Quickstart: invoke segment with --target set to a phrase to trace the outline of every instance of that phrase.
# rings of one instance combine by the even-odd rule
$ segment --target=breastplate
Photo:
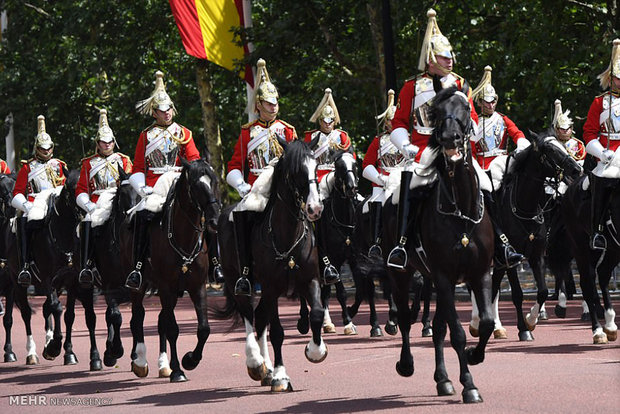
[[[479,128],[479,136],[477,142],[477,144],[482,152],[488,152],[499,148],[504,134],[505,126],[503,118],[495,111],[490,117],[481,117],[478,124]]]
[[[611,110],[609,109],[610,103],[609,94],[603,97],[602,105],[604,111],[609,113],[609,117],[603,124],[605,130],[609,133],[620,133],[620,98],[612,95],[611,104]]]
[[[341,143],[340,133],[338,130],[334,130],[328,135],[317,130],[312,136],[313,140],[318,134],[320,137],[315,152],[315,158],[318,165],[322,168],[334,168],[333,154],[338,150]],[[323,151],[316,151],[321,150]]]
[[[44,190],[55,188],[59,185],[62,185],[61,172],[61,164],[57,161],[53,159],[43,163],[35,159],[29,163],[30,172],[39,171],[39,173],[29,179],[29,183],[32,193],[36,194]]]
[[[100,157],[91,158],[90,163],[90,171],[97,170],[90,180],[92,186],[93,192],[97,193],[107,189],[117,187],[117,182],[119,178],[119,171],[118,173],[119,164],[122,165],[122,158],[116,154],[113,154],[106,158]]]
[[[387,133],[380,137],[379,141],[378,160],[379,167],[385,170],[397,167],[403,164],[405,160],[402,154],[390,140],[390,134]]]
[[[146,162],[149,168],[158,168],[175,165],[180,148],[173,136],[180,140],[181,139],[182,129],[179,125],[174,124],[167,129],[164,129],[156,126],[150,129],[147,133],[147,146],[156,140],[159,141],[157,145],[153,150],[153,151],[146,155]]]
[[[281,155],[282,149],[278,141],[278,137],[282,139],[286,140],[285,127],[281,122],[275,122],[270,127],[266,127],[258,123],[250,127],[250,140],[248,144],[248,160],[250,168],[254,173],[258,173],[269,164],[271,160]]]

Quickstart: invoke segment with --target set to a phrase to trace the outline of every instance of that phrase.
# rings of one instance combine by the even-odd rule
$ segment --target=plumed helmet
[[[380,123],[385,123],[386,121],[390,121],[394,118],[396,110],[396,106],[394,104],[395,98],[395,94],[394,90],[390,89],[387,94],[388,101],[386,110],[381,114],[376,116],[376,119],[380,121]]]
[[[438,26],[436,18],[436,11],[430,8],[427,13],[427,17],[428,19],[425,36],[423,41],[418,65],[418,69],[422,71],[426,69],[426,65],[430,62],[437,62],[436,56],[441,56],[455,60],[455,58],[452,47],[449,41],[441,32]]]
[[[324,92],[324,96],[310,119],[310,122],[314,122],[318,121],[323,120],[328,123],[333,121],[335,125],[339,125],[340,121],[339,113],[332,95],[332,91],[330,88],[326,88]]]
[[[257,63],[257,82],[254,91],[254,101],[256,105],[261,101],[265,101],[277,105],[279,96],[277,89],[271,81],[266,67],[266,63],[264,59],[259,59]]]
[[[605,71],[598,75],[600,82],[601,87],[605,90],[609,88],[611,84],[611,77],[620,78],[620,38],[616,38],[613,42],[611,58],[610,63],[608,67]]]
[[[472,93],[472,98],[479,102],[482,100],[488,102],[492,102],[498,99],[498,96],[495,89],[492,85],[492,67],[487,65],[484,69],[484,73],[482,78],[479,84]]]
[[[100,113],[98,131],[97,130],[96,141],[102,141],[107,143],[112,142],[116,142],[113,132],[108,123],[107,114],[107,110],[101,108]]]
[[[554,103],[555,109],[553,121],[553,127],[555,128],[566,129],[570,128],[573,124],[573,120],[569,117],[570,111],[568,110],[562,113],[562,107],[560,99],[556,99]]]
[[[172,107],[173,115],[177,115],[177,111],[169,95],[167,94],[165,85],[163,80],[164,74],[158,70],[155,74],[155,87],[150,97],[141,101],[136,104],[136,108],[139,113],[146,115],[153,115],[155,109],[166,111]]]
[[[54,147],[54,144],[52,140],[50,135],[46,132],[45,117],[42,115],[38,115],[38,123],[37,134],[35,138],[35,149],[40,148],[46,150]]]

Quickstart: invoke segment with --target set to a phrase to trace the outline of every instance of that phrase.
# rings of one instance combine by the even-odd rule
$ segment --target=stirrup
[[[235,295],[240,296],[251,296],[251,286],[250,282],[248,278],[244,276],[238,278],[235,284],[235,288],[234,291]]]
[[[94,281],[94,277],[93,272],[90,268],[86,267],[80,271],[78,278],[78,282],[82,288],[91,288],[93,285]]]
[[[382,258],[383,255],[381,247],[377,244],[376,243],[371,246],[370,247],[368,251],[368,257],[373,257]]]
[[[125,285],[125,287],[133,291],[139,291],[142,283],[142,276],[140,270],[142,266],[141,262],[138,262],[135,269],[128,275]]]
[[[330,285],[337,284],[340,280],[340,276],[336,268],[331,264],[326,264],[324,269],[322,281],[325,286]]]
[[[218,264],[214,266],[213,271],[213,277],[215,282],[219,284],[220,284],[224,283],[225,279],[222,268],[220,264]]]
[[[17,279],[17,283],[22,286],[24,287],[28,287],[30,286],[32,281],[32,277],[30,272],[27,267],[24,267],[20,272],[18,275]]]
[[[606,250],[607,248],[607,242],[605,237],[602,233],[595,232],[591,238],[590,243],[590,248],[593,250]]]
[[[506,263],[507,268],[511,268],[515,267],[520,264],[524,257],[520,254],[516,252],[514,248],[509,244],[504,244],[504,256]]]
[[[387,262],[387,266],[395,268],[401,270],[405,268],[408,258],[407,253],[405,249],[403,244],[399,244],[392,249],[388,257]]]

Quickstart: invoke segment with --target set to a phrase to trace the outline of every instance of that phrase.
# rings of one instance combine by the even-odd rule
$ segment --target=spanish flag
[[[242,60],[248,52],[247,43],[242,46],[235,43],[233,28],[238,27],[248,27],[244,14],[244,0],[169,0],[172,11],[184,46],[188,54],[201,59],[205,59],[229,70],[235,70],[235,60]],[[247,65],[245,71],[239,74],[253,88],[253,80],[251,68]]]

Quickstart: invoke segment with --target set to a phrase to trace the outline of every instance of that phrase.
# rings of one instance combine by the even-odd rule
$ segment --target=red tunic
[[[261,120],[257,120],[243,125],[231,159],[227,165],[227,171],[240,170],[245,176],[247,172],[246,180],[251,186],[260,173],[260,169],[264,167],[274,156],[273,149],[268,140],[265,129],[269,129],[273,135],[286,139],[287,143],[297,139],[296,129],[293,126],[281,120],[276,120],[269,122],[265,122]],[[258,143],[253,141],[254,139],[262,142]],[[252,145],[248,148],[251,141]],[[254,148],[254,144],[259,144],[255,147]]]
[[[328,147],[324,152],[315,157],[318,163],[317,174],[317,178],[320,183],[323,177],[333,170],[333,162],[329,161],[330,152],[335,149],[348,151],[351,146],[351,140],[347,133],[343,130],[335,129],[330,134],[330,138],[331,142],[329,143],[324,142],[326,135],[322,133],[322,137],[317,144],[316,151],[323,145],[327,145]],[[320,131],[319,129],[304,132],[304,141],[308,143],[312,141]]]
[[[422,134],[418,132],[414,127],[419,123],[413,111],[416,87],[416,82],[423,82],[433,78],[427,71],[411,79],[407,80],[403,86],[399,94],[396,112],[392,124],[393,129],[400,128],[405,128],[410,134],[410,142],[420,148],[419,152],[415,160],[418,162],[423,151],[427,146],[430,135]],[[466,81],[457,74],[451,73],[456,79],[455,84],[458,90],[466,94],[469,100],[471,111],[471,118],[477,123],[478,117],[473,104],[470,87]]]
[[[600,121],[601,114],[609,110],[610,91],[595,98],[590,107],[583,129],[583,138],[586,145],[593,140],[598,139],[603,147],[615,151],[620,145],[620,131],[616,130],[609,130],[609,125],[612,124],[610,118],[601,124]],[[614,117],[614,111],[620,110],[620,107],[618,94],[614,93],[612,97],[612,112],[611,116]],[[609,133],[613,134],[612,139],[608,139]]]
[[[101,186],[95,181],[96,176],[91,178],[91,171],[93,166],[97,161],[106,162],[102,159],[113,157],[115,159],[110,161],[114,163],[120,162],[124,171],[130,175],[132,172],[132,164],[130,158],[126,155],[121,153],[115,152],[106,157],[99,155],[98,153],[86,158],[82,160],[82,163],[79,180],[76,189],[76,197],[82,193],[87,193],[93,203],[96,203],[99,197],[99,193],[93,193]],[[117,181],[116,186],[120,185]]]
[[[146,147],[148,141],[147,137],[148,131],[156,126],[152,125],[141,132],[136,148],[134,159],[132,172],[136,173],[140,172],[145,174],[146,180],[146,185],[153,187],[161,175],[152,172],[150,164],[145,158]],[[182,130],[182,138],[187,139],[189,136],[189,141],[184,144],[181,144],[176,158],[174,164],[176,166],[182,166],[179,157],[183,157],[188,161],[193,161],[200,158],[200,154],[195,144],[190,130],[183,126],[179,125]]]
[[[480,141],[476,142],[472,141],[473,154],[476,158],[481,167],[485,170],[489,169],[489,165],[496,157],[507,153],[508,138],[512,139],[512,140],[516,146],[518,140],[525,137],[524,133],[516,126],[516,124],[505,115],[498,113],[503,121],[504,125],[501,139],[496,149],[500,151],[491,151],[490,147],[486,152],[484,149]],[[482,130],[484,123],[481,117],[478,122],[478,127]]]
[[[61,160],[53,158],[44,163],[33,158],[26,161],[22,161],[22,166],[18,173],[15,185],[13,191],[13,195],[22,194],[27,197],[28,201],[33,201],[38,192],[33,183],[28,180],[28,176],[31,170],[31,165],[36,165],[45,164],[50,166],[52,170],[58,177],[60,181],[59,185],[64,185],[66,178],[63,169],[66,168],[66,164]],[[53,188],[58,185],[54,183],[48,183],[49,187]],[[49,178],[46,173],[42,178],[45,179]]]
[[[4,160],[0,160],[0,173],[3,174],[11,174],[10,168],[9,168],[7,164]]]

